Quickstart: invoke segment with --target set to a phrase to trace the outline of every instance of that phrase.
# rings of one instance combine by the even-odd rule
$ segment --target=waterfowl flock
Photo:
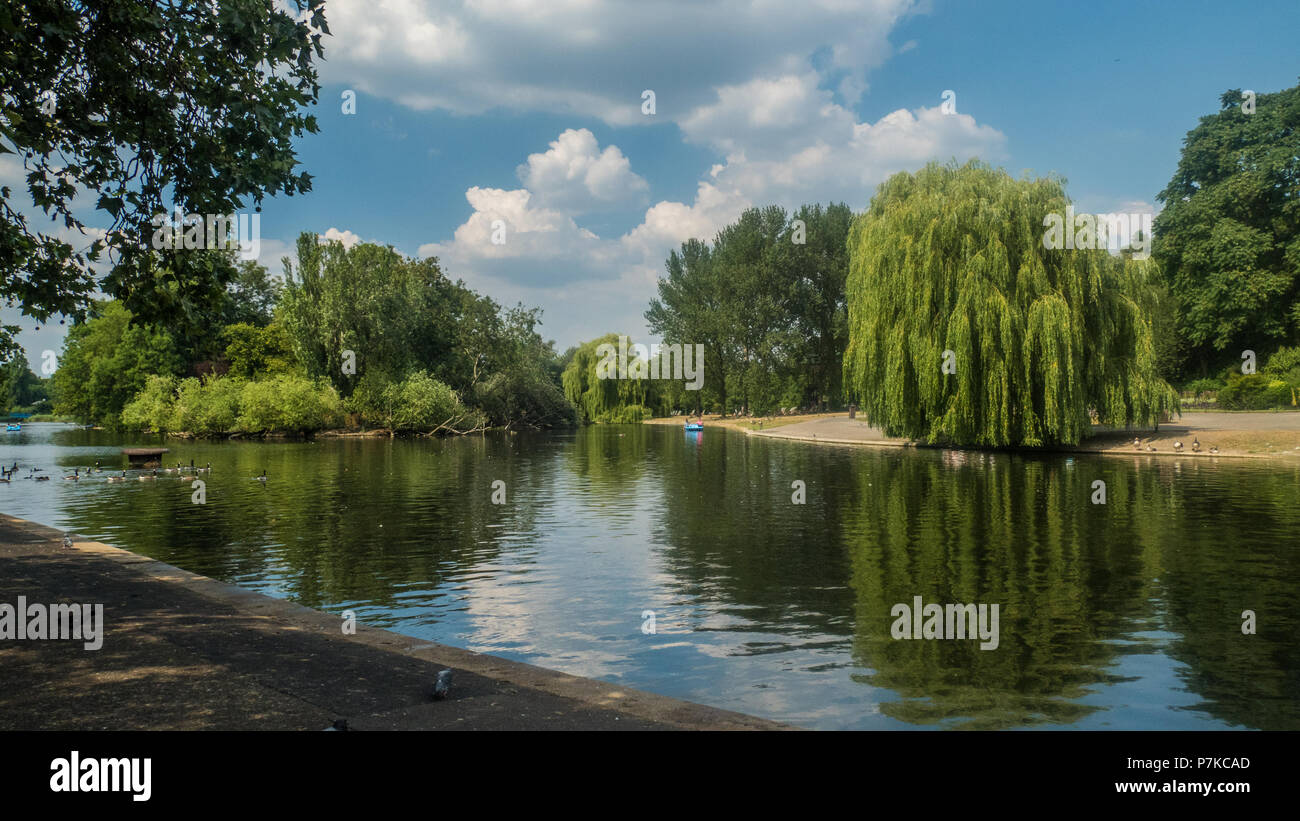
[[[1135,451],[1158,452],[1158,449],[1154,445],[1149,443],[1144,446],[1142,439],[1136,436],[1132,441]],[[1202,453],[1202,445],[1197,437],[1193,437],[1190,447],[1190,452],[1195,453]],[[1172,448],[1175,453],[1183,454],[1187,446],[1180,440],[1173,442]],[[1206,452],[1211,455],[1216,455],[1220,452],[1217,446],[1210,446]]]
[[[9,466],[0,466],[0,484],[9,484],[16,480],[49,481],[51,478],[42,467],[26,466],[26,475],[20,474],[20,465],[15,461]],[[105,483],[115,484],[134,479],[142,482],[155,481],[160,478],[160,470],[156,468],[132,469],[119,469],[104,477]],[[182,481],[194,481],[198,474],[210,474],[213,469],[210,462],[198,467],[192,459],[188,467],[178,462],[172,467],[163,467],[161,473],[175,475]],[[73,472],[61,476],[62,480],[72,482],[89,482],[95,475],[106,472],[100,461],[96,461],[91,467],[74,466]],[[257,481],[266,482],[266,470],[260,475],[252,478]]]

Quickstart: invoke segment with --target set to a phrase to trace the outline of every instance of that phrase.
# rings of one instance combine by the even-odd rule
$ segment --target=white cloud
[[[318,235],[319,240],[325,242],[330,242],[337,241],[342,243],[348,250],[361,241],[361,237],[350,230],[340,230],[331,226],[324,234]]]
[[[643,124],[656,120],[641,114],[641,90],[653,89],[658,97],[656,118],[674,120],[711,99],[713,88],[748,82],[751,78],[792,73],[818,51],[830,55],[825,73],[851,95],[865,89],[865,74],[893,53],[887,36],[898,21],[918,8],[912,0],[808,0],[795,6],[776,0],[718,0],[714,2],[633,3],[616,0],[480,0],[417,2],[413,0],[331,0],[326,13],[334,36],[325,41],[327,60],[321,66],[323,80],[391,99],[416,109],[440,109],[472,115],[496,108],[592,116],[616,125]]]
[[[753,202],[775,202],[791,207],[806,201],[840,200],[864,209],[877,184],[898,170],[913,170],[931,160],[965,160],[975,156],[995,163],[1005,157],[1005,136],[990,126],[978,124],[969,114],[944,115],[937,107],[895,111],[873,123],[859,123],[851,111],[834,102],[831,93],[818,87],[816,74],[804,73],[717,89],[716,100],[697,109],[681,122],[688,139],[717,148],[727,154],[727,163],[710,171],[720,188],[731,188]]]
[[[526,187],[537,196],[539,204],[565,208],[574,213],[582,213],[598,206],[623,201],[640,194],[648,189],[647,181],[631,171],[630,163],[617,146],[609,145],[602,152],[593,133],[585,129],[565,130],[550,146],[549,151],[530,155],[526,163],[518,167],[517,174]]]
[[[605,190],[616,190],[625,196],[642,188],[626,157],[613,145],[601,152],[590,132],[566,131],[543,153],[531,155],[517,171],[527,187],[513,190],[472,187],[465,194],[474,211],[447,242],[421,245],[420,255],[437,255],[447,272],[508,305],[518,300],[545,308],[547,330],[562,346],[612,330],[645,335],[643,315],[669,252],[691,237],[709,241],[750,205],[782,204],[791,209],[802,203],[844,200],[857,210],[865,208],[876,186],[895,171],[915,169],[929,161],[976,156],[996,161],[1003,153],[1004,135],[966,115],[943,115],[938,109],[898,110],[873,123],[858,123],[852,113],[833,102],[810,74],[798,74],[726,88],[685,120],[683,128],[690,139],[727,150],[726,162],[713,165],[691,203],[661,200],[647,209],[641,222],[617,238],[599,236],[574,221]],[[493,244],[494,221],[505,224],[505,243]],[[594,171],[605,156],[611,172],[603,177]],[[600,179],[619,181],[603,189]]]

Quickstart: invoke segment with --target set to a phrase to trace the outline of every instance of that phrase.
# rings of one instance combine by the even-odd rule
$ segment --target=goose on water
[[[123,470],[120,476],[111,476],[107,477],[107,482],[112,483],[122,482],[126,481],[126,472],[127,471]]]
[[[79,468],[74,468],[74,474],[66,475],[62,477],[65,480],[77,481],[81,478],[79,474]]]
[[[264,483],[267,481],[265,468],[259,477],[255,477],[257,481]]]
[[[139,481],[157,480],[157,470],[155,467],[150,474],[143,474],[138,477]]]

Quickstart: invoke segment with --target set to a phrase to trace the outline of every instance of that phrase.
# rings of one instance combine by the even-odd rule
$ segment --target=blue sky
[[[750,205],[843,201],[861,211],[882,179],[934,159],[980,157],[1013,172],[1061,173],[1080,211],[1159,210],[1156,196],[1174,172],[1183,137],[1229,87],[1273,92],[1297,83],[1300,3],[1092,2],[1088,4],[880,0],[598,2],[594,0],[466,0],[452,3],[405,0],[331,0],[319,119],[322,132],[299,141],[301,166],[315,177],[313,193],[263,204],[261,260],[274,271],[300,231],[389,244],[410,255],[437,255],[447,273],[506,305],[519,301],[544,308],[543,333],[561,348],[613,330],[645,336],[643,316],[668,251],[691,236],[709,237]],[[58,349],[63,329],[22,320],[22,341],[36,366],[44,348]],[[489,242],[493,219],[508,226],[504,246]],[[356,114],[341,113],[341,94],[356,91]],[[655,114],[641,113],[644,89],[655,90]],[[940,111],[945,89],[956,92],[954,116]]]

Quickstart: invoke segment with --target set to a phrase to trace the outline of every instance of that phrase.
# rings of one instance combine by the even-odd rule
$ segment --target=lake
[[[33,423],[0,441],[0,463],[44,468],[53,481],[0,484],[0,510],[140,553],[202,574],[400,633],[811,728],[1300,729],[1300,465],[1294,462],[1155,456],[1030,455],[922,449],[837,447],[768,439],[717,429],[689,435],[676,426],[594,426],[571,432],[422,439],[321,439],[314,442],[189,442]],[[894,639],[894,606],[922,602],[999,605],[998,647],[981,651],[979,639]],[[165,473],[155,482],[61,481],[77,465],[126,466],[121,446],[171,447],[166,460],[210,464],[204,505],[193,502],[190,483]],[[806,486],[806,504],[791,502],[796,479]],[[1093,504],[1096,480],[1106,482],[1106,504]],[[1245,610],[1255,611],[1255,634],[1242,633]],[[504,505],[493,502],[496,481],[504,482]]]

